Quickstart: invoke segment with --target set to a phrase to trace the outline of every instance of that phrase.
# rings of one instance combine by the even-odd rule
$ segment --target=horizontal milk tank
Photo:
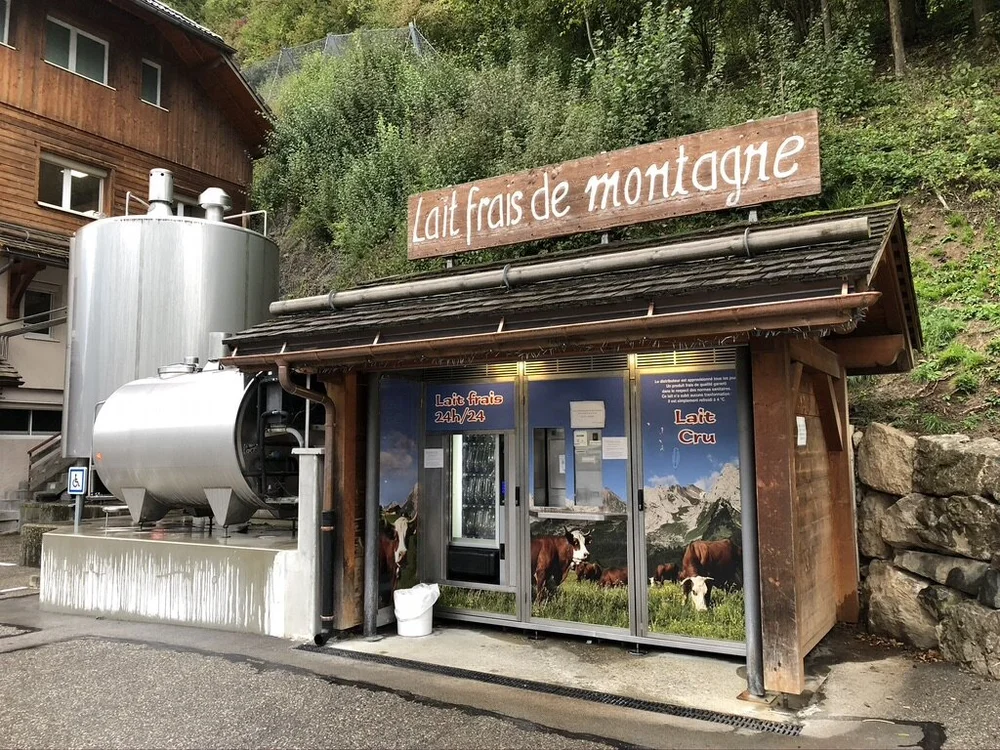
[[[207,212],[217,220],[171,215],[172,183],[157,193],[156,175],[167,170],[153,170],[149,214],[106,218],[83,226],[74,236],[70,256],[69,322],[70,331],[62,448],[66,457],[92,457],[92,430],[98,405],[126,382],[157,375],[158,368],[196,356],[203,363],[222,355],[221,335],[250,327],[268,318],[268,302],[278,298],[278,247],[262,234],[221,221],[222,209]]]
[[[100,408],[93,430],[96,471],[111,493],[127,502],[135,521],[155,521],[171,509],[211,510],[220,524],[240,523],[267,506],[253,479],[259,475],[259,435],[257,395],[263,379],[247,377],[237,370],[214,369],[196,373],[139,379],[117,389]]]

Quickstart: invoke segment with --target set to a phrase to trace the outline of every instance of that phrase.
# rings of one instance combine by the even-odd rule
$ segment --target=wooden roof
[[[894,372],[912,367],[912,350],[922,343],[899,206],[893,203],[804,216],[748,226],[796,226],[851,216],[867,216],[872,235],[866,240],[789,248],[748,257],[743,255],[650,266],[645,269],[566,278],[516,287],[454,293],[366,305],[340,310],[278,317],[230,337],[227,342],[238,351],[233,362],[251,367],[270,358],[290,362],[337,363],[368,367],[393,362],[402,366],[405,358],[431,366],[435,357],[460,356],[454,344],[463,337],[470,345],[463,357],[539,356],[554,345],[556,332],[566,353],[581,343],[589,325],[594,346],[640,349],[662,347],[665,339],[721,338],[784,330],[814,336],[837,336],[837,347],[852,348],[849,370]],[[628,245],[628,249],[733,233],[748,227],[744,224]],[[851,341],[869,338],[880,347],[868,361]],[[605,254],[619,248],[601,244],[567,257]],[[552,256],[518,261],[517,265],[552,260]],[[896,356],[885,363],[887,348],[897,346]],[[512,345],[500,346],[505,336]]]
[[[0,221],[0,254],[25,260],[38,261],[50,266],[61,267],[69,267],[69,238],[63,235],[29,228],[15,223]]]
[[[263,155],[270,126],[270,112],[266,104],[246,79],[233,60],[234,51],[221,37],[158,0],[105,0],[158,29],[173,48],[192,76],[205,90],[240,134],[248,152],[255,157]]]

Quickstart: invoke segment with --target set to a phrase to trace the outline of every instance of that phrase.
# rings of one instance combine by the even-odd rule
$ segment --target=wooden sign
[[[650,221],[818,194],[821,190],[818,121],[818,111],[811,110],[639,146],[410,196],[408,207],[408,258],[427,258]]]

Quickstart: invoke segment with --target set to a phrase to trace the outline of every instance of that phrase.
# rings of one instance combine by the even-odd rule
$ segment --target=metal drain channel
[[[714,711],[634,698],[596,691],[508,677],[459,668],[422,662],[383,655],[305,644],[297,649],[362,661],[417,670],[444,676],[472,680],[500,686],[516,688],[563,697],[579,699],[603,704],[690,719],[705,721],[750,731],[763,732],[785,736],[799,736],[802,730],[801,725],[724,713]]]

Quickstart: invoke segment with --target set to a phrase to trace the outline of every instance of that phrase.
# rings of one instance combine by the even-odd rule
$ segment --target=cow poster
[[[387,378],[381,380],[379,389],[380,411],[379,498],[380,508],[380,532],[378,553],[380,577],[379,590],[379,607],[392,606],[392,592],[397,588],[408,588],[417,583],[417,551],[418,545],[416,520],[419,507],[419,457],[418,450],[421,421],[420,408],[421,384],[415,381]]]
[[[741,538],[742,529],[735,371],[723,370],[697,373],[644,374],[640,375],[642,464],[647,572],[649,577],[648,624],[649,632],[736,641],[745,641]]]

